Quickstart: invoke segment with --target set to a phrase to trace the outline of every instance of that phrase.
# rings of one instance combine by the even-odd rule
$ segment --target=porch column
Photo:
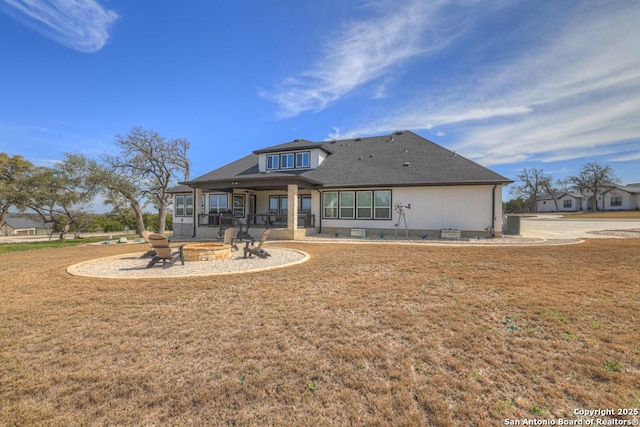
[[[287,215],[287,229],[295,231],[298,225],[298,186],[295,184],[288,184]]]

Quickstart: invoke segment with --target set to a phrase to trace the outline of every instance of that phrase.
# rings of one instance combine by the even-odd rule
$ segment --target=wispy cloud
[[[114,12],[104,8],[94,0],[2,0],[2,9],[22,24],[51,39],[69,48],[83,52],[90,53],[98,51],[107,43],[109,36],[109,30],[113,23],[118,19],[118,15]]]
[[[429,23],[434,27],[438,25],[433,19],[442,6],[442,2],[427,2],[418,0],[384,2],[384,6],[377,5],[378,12],[373,18],[347,23],[339,35],[327,42],[320,59],[307,70],[296,76],[290,77],[281,82],[276,90],[269,92],[262,92],[261,95],[277,103],[279,107],[279,116],[283,118],[292,117],[307,111],[319,111],[364,84],[386,76],[375,90],[373,97],[382,97],[389,78],[388,73],[411,58],[429,51],[439,50],[445,46],[450,38],[440,36],[441,32],[431,30]]]
[[[636,159],[638,154],[630,153],[616,157],[624,141],[640,140],[640,63],[640,51],[636,47],[640,34],[637,18],[640,14],[640,4],[634,2],[613,1],[601,3],[580,3],[570,8],[558,7],[562,25],[542,23],[526,27],[531,32],[527,39],[537,41],[520,54],[463,76],[451,76],[441,82],[446,91],[431,87],[404,106],[390,111],[368,124],[348,130],[349,135],[375,134],[400,129],[432,130],[458,134],[454,144],[461,152],[487,165],[528,160],[553,161],[579,158],[592,155],[607,155],[613,158]]]

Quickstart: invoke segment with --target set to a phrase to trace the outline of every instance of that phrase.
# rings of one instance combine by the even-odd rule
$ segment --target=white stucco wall
[[[574,212],[580,210],[582,207],[582,200],[574,197],[570,195],[564,195],[558,199],[558,208],[556,211],[556,205],[552,199],[537,201],[537,212]],[[571,208],[564,208],[564,200],[572,200],[572,204]]]
[[[625,191],[619,190],[614,190],[611,192],[609,192],[604,195],[604,210],[628,210],[635,209],[633,202],[633,195]],[[620,206],[611,206],[611,201],[612,197],[621,197],[622,205]],[[601,209],[601,200],[599,206]]]

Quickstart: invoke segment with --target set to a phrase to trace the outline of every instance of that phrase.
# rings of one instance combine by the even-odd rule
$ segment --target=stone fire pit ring
[[[85,277],[116,279],[138,279],[181,278],[249,273],[288,267],[303,263],[309,259],[310,255],[302,251],[287,248],[273,247],[269,245],[265,248],[271,256],[265,259],[253,256],[245,259],[242,250],[236,251],[231,251],[231,259],[218,259],[211,261],[186,261],[183,266],[178,259],[172,266],[157,265],[151,268],[146,268],[150,258],[141,258],[142,253],[130,253],[94,259],[75,264],[67,268],[69,275]]]
[[[217,243],[188,243],[183,248],[184,261],[214,261],[227,260],[233,257],[231,244]]]

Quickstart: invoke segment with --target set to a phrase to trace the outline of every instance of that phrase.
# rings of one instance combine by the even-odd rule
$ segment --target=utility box
[[[441,229],[440,232],[440,238],[443,239],[447,239],[454,240],[461,239],[461,230],[451,229]]]
[[[505,215],[503,223],[503,234],[508,235],[520,235],[520,216],[514,215]]]
[[[366,229],[358,228],[351,228],[350,231],[350,236],[352,237],[356,237],[365,238],[366,236]]]

